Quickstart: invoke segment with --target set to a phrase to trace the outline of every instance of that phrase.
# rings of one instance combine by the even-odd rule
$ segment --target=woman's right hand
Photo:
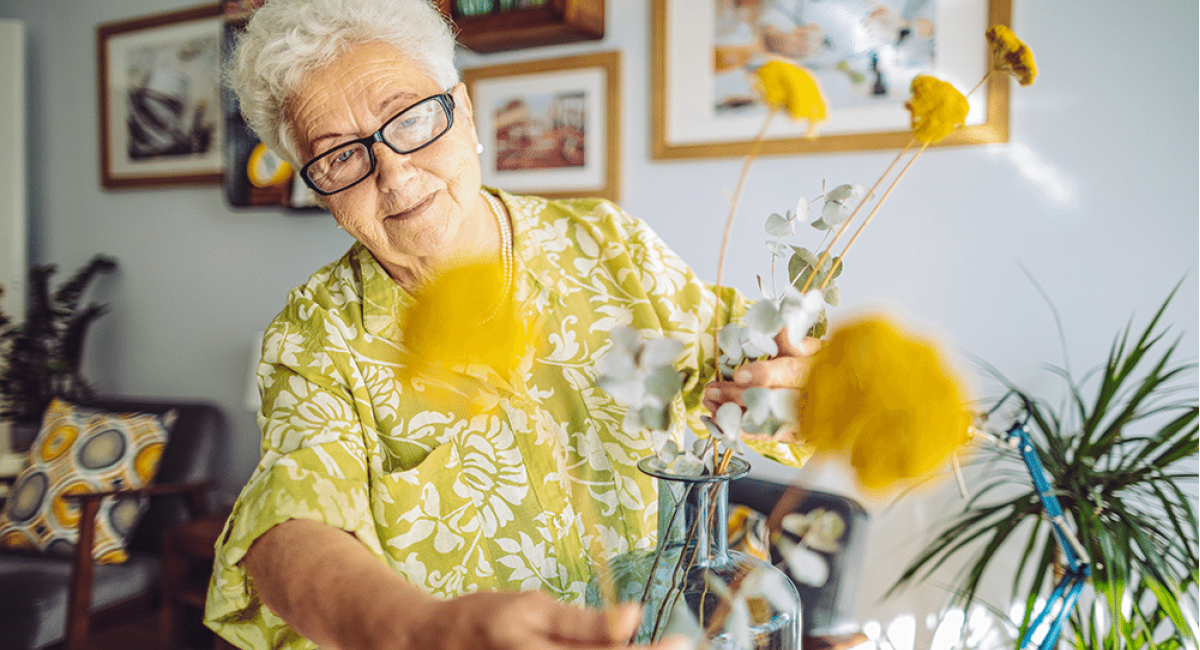
[[[451,600],[432,602],[426,619],[429,627],[424,634],[437,635],[436,648],[448,650],[469,649],[510,650],[607,649],[684,650],[693,646],[685,637],[671,637],[651,646],[626,646],[627,641],[636,629],[641,617],[637,605],[620,605],[602,611],[563,604],[540,592],[482,592],[465,595]]]

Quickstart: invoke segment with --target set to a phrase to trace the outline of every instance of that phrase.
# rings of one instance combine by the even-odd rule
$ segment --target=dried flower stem
[[[850,240],[843,249],[839,259],[843,260],[851,246],[880,209],[888,197],[916,160],[927,147],[929,143],[925,143],[909,160],[885,192],[879,199],[868,215],[859,226]],[[827,283],[832,279],[833,274],[831,271],[826,277],[820,288],[824,289]]]
[[[718,266],[714,291],[717,296],[717,309],[719,310],[720,301],[719,292],[722,286],[723,270],[728,244],[741,194],[751,165],[759,152],[769,126],[778,109],[772,108],[768,113],[759,131],[752,142],[752,148],[744,160],[730,205],[718,258]],[[715,375],[720,377],[720,347],[718,339],[718,335],[720,328],[719,319],[713,318],[714,363]]]
[[[902,157],[912,146],[915,140],[910,142],[896,156],[882,175],[878,178],[876,182],[855,208],[824,249],[817,263],[813,268],[813,271],[800,290],[801,293],[806,293],[811,287],[813,281],[817,275],[817,271],[821,268],[827,259],[833,247],[866,202],[873,195]],[[832,269],[828,276],[833,276]]]
[[[985,82],[987,82],[991,75],[992,70],[984,75],[984,77],[965,95],[968,97],[971,95],[981,87],[982,87]]]

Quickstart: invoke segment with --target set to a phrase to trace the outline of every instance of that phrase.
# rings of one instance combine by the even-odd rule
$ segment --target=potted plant
[[[117,267],[116,260],[98,254],[55,290],[51,292],[50,281],[57,268],[51,264],[33,266],[29,273],[29,295],[24,321],[18,324],[11,324],[8,317],[0,315],[0,419],[10,419],[18,426],[36,423],[53,396],[74,399],[90,396],[92,389],[81,373],[85,337],[91,324],[105,312],[105,307],[94,303],[81,306],[84,293],[98,275],[114,271]]]
[[[1052,368],[1066,383],[1067,397],[1059,408],[1027,394],[1028,437],[1044,465],[1046,477],[1090,563],[1090,584],[1063,632],[1073,648],[1167,648],[1194,647],[1195,587],[1198,581],[1197,521],[1193,503],[1198,444],[1196,363],[1175,360],[1179,339],[1166,339],[1167,329],[1158,325],[1174,290],[1142,332],[1134,334],[1132,322],[1116,337],[1104,364],[1078,381],[1064,368]],[[970,555],[953,586],[957,602],[970,605],[987,570],[1012,573],[1012,601],[1023,600],[1025,613],[1019,624],[1021,637],[1064,568],[1062,555],[1018,450],[997,444],[984,447],[974,462],[987,463],[984,482],[960,511],[950,517],[904,571],[891,592],[923,579],[956,556]],[[1007,562],[993,563],[999,549],[1016,543],[1024,547],[1016,568]],[[1011,392],[1020,390],[992,368]]]

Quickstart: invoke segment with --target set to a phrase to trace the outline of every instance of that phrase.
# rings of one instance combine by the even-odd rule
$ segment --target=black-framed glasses
[[[398,154],[410,154],[432,144],[452,127],[455,103],[450,91],[423,99],[390,118],[381,128],[372,135],[342,144],[307,162],[300,170],[300,175],[308,186],[318,194],[326,196],[348,189],[369,177],[375,172],[377,160],[373,150],[374,145],[381,142]]]

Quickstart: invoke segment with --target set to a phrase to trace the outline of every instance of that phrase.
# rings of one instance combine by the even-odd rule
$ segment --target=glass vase
[[[639,470],[658,479],[658,539],[655,549],[628,552],[610,559],[588,586],[587,603],[596,608],[615,602],[641,602],[643,619],[631,642],[644,644],[678,632],[703,641],[697,644],[698,650],[741,650],[745,649],[800,650],[801,605],[794,585],[780,569],[752,555],[727,548],[728,483],[748,473],[749,463],[732,457],[726,470],[718,474],[684,475],[662,468],[654,457],[641,460]]]

